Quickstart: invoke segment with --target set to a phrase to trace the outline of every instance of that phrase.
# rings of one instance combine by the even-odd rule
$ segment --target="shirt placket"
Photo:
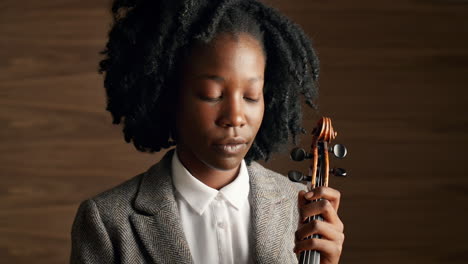
[[[214,208],[215,216],[215,221],[218,246],[219,263],[226,264],[230,264],[232,259],[230,256],[231,252],[229,248],[228,241],[228,228],[226,216],[226,205],[219,193],[215,198]]]

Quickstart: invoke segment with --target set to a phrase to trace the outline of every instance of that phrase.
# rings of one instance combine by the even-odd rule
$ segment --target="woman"
[[[339,191],[322,186],[306,194],[305,187],[261,166],[254,160],[267,159],[281,146],[301,132],[300,94],[311,107],[317,94],[318,60],[309,41],[301,29],[275,10],[253,0],[223,1],[123,1],[116,0],[112,8],[115,22],[110,32],[100,71],[106,73],[105,80],[108,102],[107,110],[111,112],[115,124],[124,123],[125,141],[132,142],[138,150],[153,152],[176,145],[155,165],[124,183],[83,202],[78,211],[72,230],[71,263],[297,263],[297,253],[304,250],[321,251],[322,263],[338,263],[344,238],[343,225],[337,214],[340,198]],[[321,214],[325,220],[302,224],[305,217]],[[320,234],[322,239],[304,239],[312,234]],[[307,203],[320,198],[321,202]]]

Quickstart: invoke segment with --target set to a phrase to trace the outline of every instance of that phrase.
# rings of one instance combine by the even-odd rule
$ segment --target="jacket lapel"
[[[251,206],[252,236],[250,241],[254,243],[250,246],[253,252],[253,261],[256,263],[291,263],[292,248],[284,248],[290,245],[294,241],[285,241],[289,236],[285,235],[290,224],[292,223],[285,222],[284,219],[290,219],[292,214],[290,202],[287,197],[283,196],[279,186],[271,176],[268,171],[257,163],[253,162],[249,167],[250,185],[251,189],[249,195]]]
[[[173,150],[170,150],[163,158],[160,162],[152,166],[144,175],[141,181],[139,190],[135,200],[135,208],[138,211],[131,216],[131,220],[134,226],[136,232],[151,259],[156,263],[193,263],[189,247],[184,234],[174,195],[171,172],[171,161]]]

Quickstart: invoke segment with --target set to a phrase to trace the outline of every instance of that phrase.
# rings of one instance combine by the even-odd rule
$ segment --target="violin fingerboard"
[[[300,253],[299,264],[320,264],[320,252],[313,250],[315,251],[307,250],[309,251],[304,251]],[[323,221],[323,219],[321,215],[316,215],[312,217],[310,217],[305,221],[308,223],[312,221],[310,220],[318,220]],[[312,236],[307,237],[307,239],[314,238],[319,238],[322,236],[315,234]]]

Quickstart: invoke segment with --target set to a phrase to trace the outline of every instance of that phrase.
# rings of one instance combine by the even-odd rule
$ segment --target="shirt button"
[[[219,228],[224,229],[225,227],[225,226],[224,222],[218,222],[217,224]]]

